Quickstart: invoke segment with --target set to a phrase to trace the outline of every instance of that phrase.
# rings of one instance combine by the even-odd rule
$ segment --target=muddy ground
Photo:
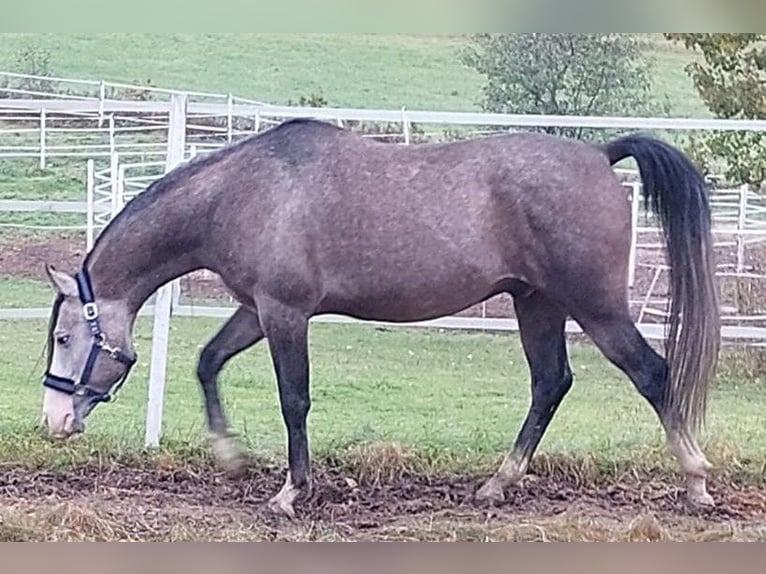
[[[766,515],[766,495],[763,491],[731,482],[714,480],[709,489],[719,504],[715,509],[700,511],[689,507],[675,482],[649,477],[625,476],[617,480],[583,483],[565,475],[532,477],[510,493],[505,502],[497,506],[478,502],[472,496],[485,477],[403,475],[382,483],[359,484],[355,478],[337,468],[315,467],[313,493],[293,520],[271,514],[265,503],[282,485],[283,474],[278,468],[260,467],[239,478],[231,478],[215,470],[189,466],[142,468],[112,464],[105,467],[87,466],[74,471],[49,472],[10,466],[0,469],[0,540],[495,540],[753,540],[763,538],[762,526]]]

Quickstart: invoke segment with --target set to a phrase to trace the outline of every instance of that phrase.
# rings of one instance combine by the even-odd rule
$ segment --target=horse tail
[[[702,176],[685,154],[667,143],[643,135],[629,135],[610,142],[601,147],[612,165],[630,155],[636,160],[643,183],[643,194],[647,207],[659,218],[668,254],[670,270],[670,304],[669,331],[665,346],[669,372],[665,392],[665,408],[671,425],[680,423],[683,430],[698,432],[704,423],[709,380],[717,364],[720,342],[720,320],[713,254],[713,245],[708,191]]]

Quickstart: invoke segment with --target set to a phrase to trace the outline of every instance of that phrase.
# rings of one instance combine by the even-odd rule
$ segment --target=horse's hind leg
[[[218,389],[218,375],[227,361],[237,354],[260,341],[264,336],[256,313],[240,306],[203,350],[198,361],[197,374],[204,394],[206,415],[213,448],[218,462],[231,473],[239,472],[243,465],[243,458],[239,447],[233,435],[229,431],[229,425],[221,404]]]
[[[653,350],[635,326],[627,312],[613,315],[607,314],[603,309],[598,313],[585,318],[577,318],[583,329],[611,362],[628,375],[641,395],[648,401],[659,417],[665,430],[669,447],[679,462],[687,478],[687,496],[691,502],[706,506],[714,505],[713,499],[706,490],[706,476],[711,467],[695,438],[689,431],[674,424],[674,417],[666,410],[665,391],[668,369],[666,360]]]
[[[477,492],[477,498],[503,501],[504,490],[512,484],[519,482],[526,472],[529,463],[559,405],[571,386],[573,379],[567,355],[564,327],[566,315],[547,298],[538,291],[529,296],[514,298],[514,304],[519,325],[522,344],[530,369],[532,392],[532,402],[513,449],[507,456],[499,469]]]

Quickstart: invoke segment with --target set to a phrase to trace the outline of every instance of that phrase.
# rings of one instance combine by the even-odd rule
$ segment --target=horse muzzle
[[[46,388],[43,401],[43,409],[42,424],[50,437],[58,439],[64,439],[84,431],[83,417],[80,414],[75,406],[72,396],[61,392],[54,389]]]

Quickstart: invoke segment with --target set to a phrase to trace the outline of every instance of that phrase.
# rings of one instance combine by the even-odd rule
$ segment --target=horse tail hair
[[[720,346],[720,319],[716,281],[708,190],[703,177],[686,155],[665,142],[644,135],[629,135],[612,141],[601,147],[611,165],[631,155],[638,164],[647,211],[651,210],[659,219],[668,254],[670,283],[669,329],[665,344],[668,375],[665,387],[665,408],[671,425],[681,424],[680,430],[697,433],[704,424],[709,380],[716,368]]]

